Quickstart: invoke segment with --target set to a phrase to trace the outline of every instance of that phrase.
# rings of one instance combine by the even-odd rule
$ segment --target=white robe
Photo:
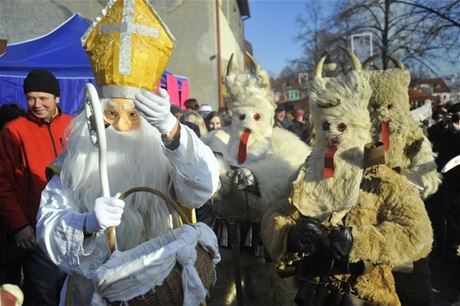
[[[41,205],[37,217],[37,228],[36,233],[39,244],[47,253],[53,262],[70,275],[73,275],[72,300],[77,305],[88,305],[94,290],[91,279],[93,278],[95,270],[105,262],[110,255],[106,232],[97,233],[85,238],[83,231],[86,214],[80,211],[80,204],[63,184],[59,176],[55,175],[50,181],[42,193]],[[219,180],[219,168],[218,163],[211,150],[198,139],[193,131],[182,125],[179,147],[173,151],[163,147],[164,156],[152,158],[152,162],[170,162],[170,173],[152,173],[152,175],[164,177],[164,181],[171,181],[178,201],[192,208],[198,207],[205,203],[218,188]],[[61,306],[66,302],[61,298]],[[151,141],[158,141],[160,146],[161,139]]]

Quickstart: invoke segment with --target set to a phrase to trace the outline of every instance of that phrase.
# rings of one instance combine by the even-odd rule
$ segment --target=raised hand
[[[166,90],[159,88],[158,92],[159,96],[149,91],[143,91],[137,94],[136,94],[134,102],[136,108],[143,117],[162,134],[169,134],[173,129],[178,122],[176,117],[170,112],[170,105],[169,96]]]

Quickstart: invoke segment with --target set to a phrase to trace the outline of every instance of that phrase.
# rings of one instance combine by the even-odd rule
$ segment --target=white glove
[[[117,198],[111,197],[100,197],[95,200],[94,210],[87,215],[85,224],[85,228],[87,233],[95,233],[103,230],[109,227],[114,227],[118,226],[121,222],[122,215],[124,210],[125,202]]]
[[[177,122],[177,118],[170,112],[170,105],[169,96],[166,90],[160,88],[158,89],[159,97],[151,92],[147,91],[143,91],[135,95],[135,99],[134,103],[136,108],[141,114],[152,126],[156,127],[161,134],[168,134],[173,128]]]

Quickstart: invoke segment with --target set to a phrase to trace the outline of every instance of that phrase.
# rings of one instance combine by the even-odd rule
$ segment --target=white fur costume
[[[248,219],[259,222],[262,215],[268,207],[289,195],[291,178],[312,150],[294,134],[286,130],[274,126],[274,112],[276,105],[272,100],[268,76],[265,71],[260,71],[256,63],[256,74],[242,73],[235,71],[229,71],[225,79],[228,92],[228,103],[233,112],[232,119],[232,125],[215,131],[202,140],[214,151],[221,154],[223,158],[219,158],[220,168],[221,187],[217,196],[224,200],[229,192],[238,199],[245,201],[246,192],[236,190],[227,174],[231,167],[248,168],[253,174],[258,183],[259,195],[247,194],[248,203],[250,208],[250,215]],[[247,146],[246,158],[244,162],[240,163],[237,158],[239,147],[243,133],[250,130]]]
[[[244,73],[233,70],[230,62],[225,81],[228,94],[226,98],[229,106],[233,113],[231,126],[220,129],[207,135],[203,140],[218,156],[220,167],[221,188],[216,196],[222,201],[224,207],[230,210],[235,206],[240,206],[238,210],[233,210],[236,214],[245,215],[243,219],[254,224],[258,224],[264,212],[272,205],[288,197],[291,187],[290,183],[298,169],[310,152],[310,148],[294,134],[278,127],[274,127],[274,113],[276,106],[272,99],[270,89],[268,76],[265,71],[261,71],[257,63],[250,57],[254,66],[252,73]],[[286,305],[293,299],[283,299],[286,284],[281,281],[272,266],[264,262],[263,258],[241,253],[242,258],[243,288],[246,303],[261,305],[269,304]],[[212,288],[210,305],[229,305],[235,302],[235,288],[233,282],[231,255],[226,258],[225,253],[221,247],[222,261],[217,267],[218,279],[216,286]],[[233,167],[249,169],[255,179],[259,194],[239,190],[227,174]],[[246,150],[240,148],[240,143],[247,141]],[[249,212],[245,211],[247,201]]]

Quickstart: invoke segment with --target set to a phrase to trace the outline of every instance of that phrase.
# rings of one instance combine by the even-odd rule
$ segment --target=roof
[[[242,17],[250,17],[250,11],[249,7],[248,0],[237,0],[238,8],[239,6],[240,13]]]
[[[429,95],[417,90],[414,88],[409,88],[409,101],[412,102],[423,102],[427,100],[436,101],[436,97]]]
[[[451,92],[450,88],[447,85],[443,79],[443,78],[438,77],[440,78],[421,78],[412,80],[411,85],[411,87],[418,87],[425,84],[425,85],[429,85],[432,90],[433,93],[438,93]]]

